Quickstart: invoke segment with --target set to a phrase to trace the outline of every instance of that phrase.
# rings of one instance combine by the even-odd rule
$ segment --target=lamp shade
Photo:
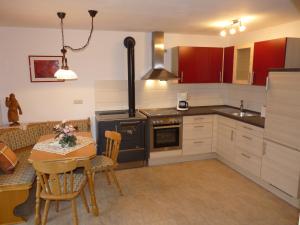
[[[66,80],[74,80],[78,79],[78,78],[77,74],[73,71],[68,69],[60,69],[56,71],[54,75],[57,79]]]

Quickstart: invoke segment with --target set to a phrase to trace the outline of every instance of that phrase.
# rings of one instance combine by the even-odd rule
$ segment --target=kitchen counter
[[[207,115],[215,114],[219,115],[233,119],[253,125],[259,127],[264,128],[265,120],[266,119],[262,117],[261,118],[260,113],[248,110],[244,111],[247,112],[254,114],[254,116],[238,117],[240,116],[231,115],[233,114],[229,111],[237,111],[240,109],[235,107],[224,105],[220,105],[218,106],[200,106],[190,107],[188,110],[184,111],[177,111],[176,115],[183,116],[205,115]],[[168,115],[162,115],[165,116],[170,116]],[[173,108],[168,108],[171,109]]]

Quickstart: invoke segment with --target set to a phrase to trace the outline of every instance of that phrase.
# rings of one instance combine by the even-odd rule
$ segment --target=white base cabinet
[[[263,157],[261,175],[262,179],[279,189],[291,196],[295,198],[300,198],[300,186],[299,188],[300,180],[300,152],[297,151],[276,143],[268,141],[265,141],[265,152]]]
[[[183,117],[183,141],[182,154],[185,155],[194,155],[206,153],[210,153],[212,152],[213,130],[213,115],[205,115],[201,116],[191,116]]]

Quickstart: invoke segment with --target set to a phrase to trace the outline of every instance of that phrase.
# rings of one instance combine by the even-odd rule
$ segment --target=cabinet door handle
[[[203,120],[205,118],[201,117],[196,117],[198,118],[194,118],[194,120]]]
[[[263,145],[263,150],[262,155],[264,156],[266,153],[266,142],[264,142]]]
[[[233,130],[231,130],[231,141],[233,141]]]
[[[242,137],[249,140],[252,140],[252,138],[244,135]]]
[[[253,130],[253,129],[249,127],[244,126],[242,127],[248,130]]]
[[[181,71],[181,75],[180,80],[181,78],[181,84],[183,81],[183,71]]]
[[[246,153],[241,153],[241,155],[248,159],[252,158],[251,157],[245,154]]]
[[[194,128],[203,128],[205,126],[200,125],[198,126],[194,126]]]
[[[202,144],[204,142],[202,141],[196,141],[192,143],[196,144]]]
[[[269,83],[269,77],[267,75],[266,80],[266,91],[268,91]]]

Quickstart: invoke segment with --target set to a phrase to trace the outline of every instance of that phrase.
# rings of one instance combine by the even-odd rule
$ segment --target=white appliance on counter
[[[177,93],[177,110],[183,111],[188,110],[188,94],[187,92],[183,92],[181,93]]]
[[[291,70],[273,71],[269,72],[268,82],[266,87],[267,91],[267,95],[266,116],[264,134],[264,146],[261,173],[261,178],[277,189],[279,189],[289,200],[294,202],[300,209],[300,69]]]

